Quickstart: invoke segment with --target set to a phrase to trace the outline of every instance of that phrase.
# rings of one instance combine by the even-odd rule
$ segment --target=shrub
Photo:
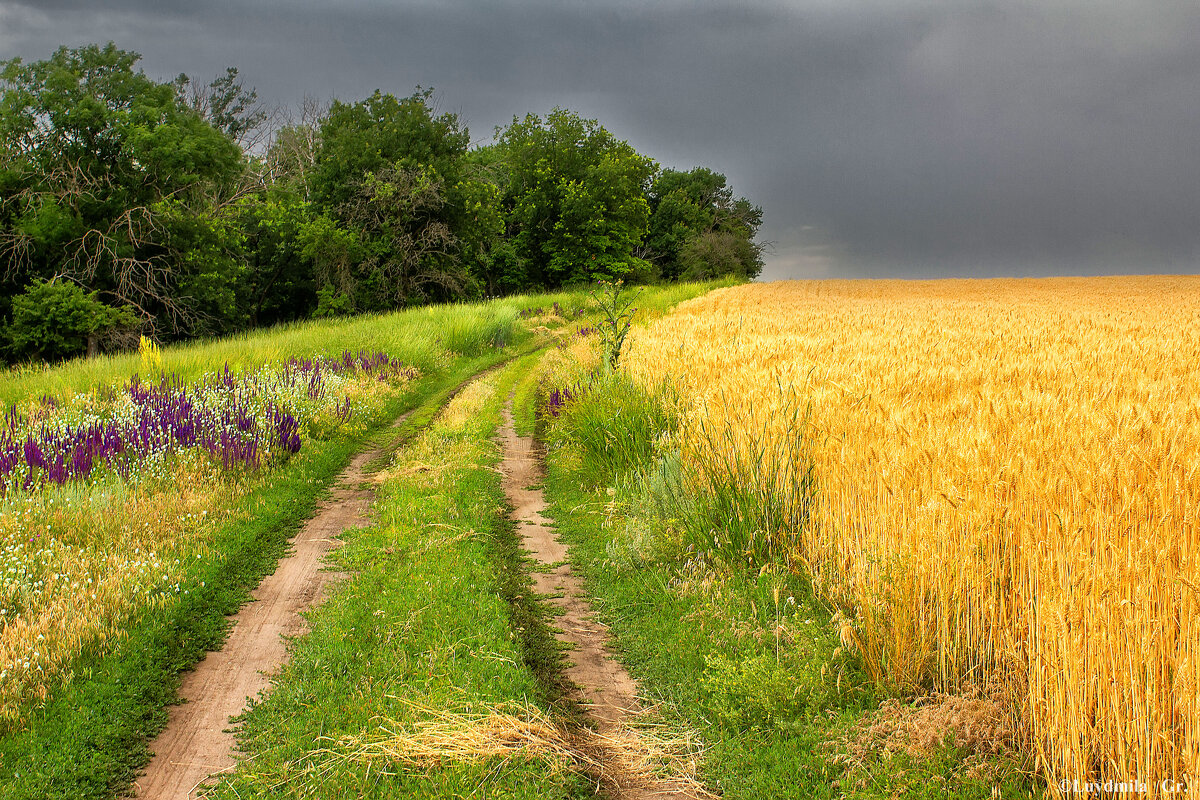
[[[313,317],[319,319],[345,317],[353,314],[355,310],[353,300],[343,292],[337,291],[329,284],[317,290],[318,305],[313,313]]]
[[[9,350],[16,359],[62,360],[89,352],[98,338],[123,328],[133,328],[138,322],[128,307],[117,308],[100,302],[96,292],[86,293],[74,283],[36,281],[23,294],[13,298],[12,319],[7,332]]]

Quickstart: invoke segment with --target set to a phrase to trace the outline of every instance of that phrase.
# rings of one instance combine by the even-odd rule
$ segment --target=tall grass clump
[[[441,325],[440,344],[449,352],[467,356],[478,356],[507,346],[513,339],[517,313],[510,304],[503,307],[490,307],[485,314],[476,308],[457,315],[449,315]]]
[[[601,341],[600,365],[587,372],[576,371],[573,381],[543,377],[535,399],[542,434],[580,459],[579,469],[594,486],[618,487],[638,496],[638,503],[682,533],[682,543],[689,552],[717,559],[732,566],[755,567],[776,563],[797,567],[805,562],[801,531],[807,527],[816,489],[809,439],[813,434],[808,422],[811,409],[794,395],[789,402],[788,436],[776,437],[768,429],[720,425],[680,411],[678,398],[668,382],[647,390],[623,372],[608,367],[607,340]]]
[[[670,404],[661,391],[647,391],[618,371],[602,374],[594,373],[567,387],[552,389],[541,402],[541,415],[555,414],[554,436],[559,442],[568,444],[581,460],[584,472],[596,486],[606,486],[654,462],[658,443],[678,427],[678,420]]]
[[[808,408],[793,397],[786,411],[788,419],[783,436],[772,436],[770,430],[750,423],[745,427],[717,424],[700,417],[694,421],[695,430],[682,438],[683,454],[661,459],[656,468],[660,479],[650,482],[653,492],[663,498],[662,514],[679,520],[693,551],[710,554],[730,564],[753,567],[775,562],[798,567],[804,563],[805,548],[801,533],[808,525],[816,485],[809,443]]]

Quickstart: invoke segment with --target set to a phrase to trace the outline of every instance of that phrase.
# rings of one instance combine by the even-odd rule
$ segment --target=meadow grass
[[[63,666],[60,683],[47,687],[44,698],[19,708],[19,722],[0,736],[0,796],[7,798],[109,798],[124,790],[148,758],[147,740],[166,723],[167,707],[175,701],[179,675],[208,651],[219,648],[228,626],[227,615],[234,614],[263,576],[272,572],[291,535],[316,506],[328,484],[361,445],[369,427],[350,437],[315,443],[255,487],[232,501],[224,519],[205,532],[205,559],[183,558],[174,579],[182,589],[159,602],[141,604],[113,621],[114,633],[106,641],[91,644]],[[370,421],[377,427],[404,407],[405,399],[395,398],[378,409]],[[413,396],[420,397],[426,390],[424,385]]]
[[[581,456],[588,465],[588,480],[599,485],[610,485],[616,476],[627,474],[632,466],[649,462],[653,458],[658,438],[678,426],[668,407],[660,402],[642,402],[644,392],[621,373],[609,375],[590,375],[570,385],[576,397],[586,398],[588,402],[569,402],[557,423],[564,437],[568,437],[582,451]]]
[[[382,431],[394,440],[412,434],[456,383],[481,368],[568,331],[577,317],[518,321],[518,312],[533,305],[583,308],[587,297],[578,292],[469,305],[425,308],[399,314],[288,326],[218,341],[162,348],[145,355],[108,357],[37,370],[13,370],[0,377],[0,397],[13,404],[40,407],[43,396],[89,404],[98,388],[118,385],[134,372],[174,375],[184,383],[228,365],[236,372],[249,372],[286,358],[384,348],[394,359],[416,366],[423,377],[397,389],[364,383],[352,425],[331,425],[275,473],[237,477],[199,474],[212,465],[183,459],[160,478],[132,485],[101,473],[92,481],[9,498],[4,523],[21,550],[21,577],[3,633],[12,639],[11,657],[30,662],[25,681],[4,683],[6,726],[0,732],[0,783],[12,797],[106,797],[123,788],[146,757],[145,740],[162,725],[179,673],[223,639],[224,616],[234,611],[260,577],[270,571],[289,537],[363,437],[404,408],[419,404],[403,431]],[[644,315],[661,313],[668,298],[697,295],[706,285],[647,292]],[[71,570],[60,552],[37,543],[45,522],[84,567]],[[535,615],[515,598],[510,613]],[[49,592],[45,575],[67,576]],[[40,558],[26,558],[29,539]]]
[[[178,673],[222,640],[226,615],[234,612],[260,577],[270,572],[288,538],[364,435],[414,401],[502,357],[492,333],[501,327],[509,341],[529,335],[494,320],[512,320],[517,311],[502,309],[500,315],[484,314],[481,335],[472,340],[465,325],[457,328],[454,345],[477,354],[469,358],[442,349],[438,360],[427,361],[428,378],[407,389],[368,381],[355,389],[354,421],[326,428],[274,475],[216,475],[211,460],[181,458],[131,484],[105,472],[96,480],[9,494],[0,528],[4,531],[6,576],[5,618],[0,637],[6,668],[0,688],[4,725],[0,733],[0,781],[6,797],[107,797],[127,783],[146,757],[145,740],[165,721],[165,706],[173,700]],[[161,349],[158,369],[208,367],[238,344],[227,342],[198,359],[181,358],[172,348]],[[121,380],[110,364],[66,365],[54,374],[64,382]],[[403,324],[409,333],[425,331],[427,344],[438,336],[436,314],[424,312],[417,324]],[[311,339],[270,349],[273,355],[310,345]]]
[[[389,313],[291,323],[249,331],[217,339],[182,343],[160,348],[162,373],[176,375],[186,383],[229,364],[236,371],[251,370],[295,356],[336,355],[346,351],[381,351],[426,373],[445,365],[450,354],[474,356],[519,340],[523,334],[516,321],[521,310],[536,307],[551,308],[555,302],[570,310],[589,308],[586,289],[534,295],[516,295],[484,302],[436,305]],[[0,373],[0,405],[16,405],[47,396],[61,399],[126,380],[133,374],[146,371],[142,356],[135,351],[71,360],[58,365],[32,364],[17,366]],[[654,319],[679,302],[732,282],[725,281],[646,288],[638,301],[641,320]]]
[[[152,453],[120,477],[102,465],[95,478],[22,490],[15,475],[0,502],[0,730],[18,722],[29,703],[44,700],[76,656],[89,647],[103,649],[109,637],[120,636],[127,616],[145,606],[172,602],[180,594],[194,590],[185,581],[194,560],[221,558],[208,541],[236,501],[258,484],[256,471],[227,473],[202,452]],[[145,343],[139,355],[65,364],[43,374],[35,389],[25,383],[31,376],[20,371],[0,377],[0,385],[22,399],[29,422],[14,433],[18,451],[26,433],[56,426],[86,427],[90,419],[103,423],[131,403],[112,386],[136,371],[148,380],[168,378],[185,387],[188,380],[233,381],[219,371],[232,363],[233,374],[256,384],[274,368],[258,359],[303,359],[306,365],[314,356],[390,348],[393,364],[416,360],[419,373],[439,377],[463,360],[497,355],[508,345],[530,339],[528,327],[514,322],[529,298],[516,297],[497,303],[423,308],[398,314],[282,328],[213,343],[161,349]],[[366,374],[326,375],[319,398],[304,397],[307,380],[285,398],[273,391],[257,402],[286,407],[298,415],[304,440],[356,437],[389,397],[403,392],[408,372],[402,378],[376,381]],[[76,392],[49,405],[41,400],[68,385]],[[583,296],[556,295],[563,303],[578,302]]]
[[[503,758],[471,762],[455,760],[449,750],[435,763],[407,764],[388,747],[395,742],[412,742],[414,734],[450,713],[458,722],[470,718],[539,720],[548,712],[554,719],[575,714],[560,685],[560,649],[547,627],[546,612],[531,593],[526,561],[506,511],[497,471],[498,447],[492,439],[508,391],[515,386],[517,423],[525,432],[533,428],[533,360],[525,359],[468,387],[434,419],[443,397],[432,397],[409,416],[405,430],[416,431],[433,420],[433,425],[406,444],[392,462],[381,462],[375,526],[347,533],[336,559],[350,577],[311,618],[311,632],[295,643],[291,662],[274,683],[272,692],[246,715],[241,744],[252,757],[218,787],[216,797],[417,797],[438,796],[571,797],[592,795],[592,781],[559,757]],[[707,291],[709,284],[648,291],[641,302],[643,318],[657,317],[675,301]],[[549,327],[563,349],[580,346],[571,330],[588,320],[547,314],[523,320],[535,329]],[[580,295],[559,300],[566,309],[585,305],[586,299]],[[529,307],[553,305],[544,299]]]
[[[397,312],[291,323],[249,331],[217,339],[181,343],[160,348],[162,372],[178,376],[185,384],[229,364],[234,371],[256,370],[265,364],[279,362],[294,356],[337,355],[345,351],[381,351],[424,372],[437,371],[454,355],[478,356],[490,348],[502,347],[523,336],[515,324],[518,312],[529,305],[577,301],[577,294],[561,293],[550,295],[514,296],[495,301],[428,306]],[[145,369],[141,355],[137,351],[76,359],[57,365],[24,365],[0,372],[0,404],[16,405],[46,395],[60,399],[124,380]]]
[[[104,649],[108,639],[122,635],[126,618],[139,609],[169,603],[195,589],[187,579],[196,562],[221,558],[208,541],[236,503],[260,482],[263,475],[295,455],[282,447],[269,448],[262,429],[274,430],[269,409],[286,408],[291,413],[275,416],[292,424],[295,449],[329,438],[354,438],[369,425],[389,398],[404,395],[409,378],[378,380],[363,371],[329,376],[317,384],[318,369],[285,386],[261,378],[266,370],[255,374],[251,382],[235,381],[187,393],[174,389],[158,391],[142,406],[122,394],[110,415],[72,402],[49,410],[17,430],[17,443],[41,440],[40,449],[53,459],[51,425],[105,431],[121,444],[111,456],[117,466],[98,460],[98,470],[68,477],[66,484],[34,481],[28,489],[12,476],[0,501],[0,731],[17,723],[28,704],[44,699],[71,660],[88,648]],[[176,423],[212,436],[217,454],[197,442],[184,447],[168,433]],[[253,464],[221,458],[217,432],[222,442],[255,456]],[[239,444],[251,435],[233,427],[234,419],[253,432],[253,450]],[[155,446],[142,450],[138,436],[153,430]],[[37,478],[48,471],[20,464]],[[78,448],[78,436],[67,436],[68,448]],[[320,398],[309,397],[319,387]]]

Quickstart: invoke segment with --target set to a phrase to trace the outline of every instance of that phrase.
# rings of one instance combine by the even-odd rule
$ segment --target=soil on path
[[[547,504],[539,484],[544,476],[539,449],[533,438],[518,436],[513,422],[511,398],[505,409],[501,433],[503,486],[524,548],[545,568],[532,572],[536,591],[561,614],[555,620],[557,639],[571,646],[565,675],[577,688],[575,699],[582,704],[595,729],[595,735],[580,744],[605,765],[601,777],[611,795],[618,799],[665,798],[696,798],[698,793],[629,768],[638,761],[636,754],[622,752],[623,746],[637,739],[627,725],[642,710],[637,697],[638,686],[623,666],[608,653],[609,636],[602,623],[595,620],[581,581],[567,562],[569,549],[557,539],[544,512]]]
[[[302,614],[319,603],[340,574],[322,569],[324,557],[337,545],[337,537],[348,528],[367,526],[374,494],[367,480],[366,465],[383,454],[383,450],[373,450],[357,454],[339,477],[332,494],[292,540],[294,552],[280,561],[275,572],[263,580],[246,606],[233,618],[234,624],[222,649],[211,653],[183,678],[179,694],[185,703],[172,707],[167,726],[150,747],[155,754],[145,773],[133,786],[138,800],[189,800],[199,796],[209,777],[235,767],[235,735],[229,719],[243,712],[249,699],[255,698],[269,686],[270,677],[287,659],[287,641],[306,632],[306,621]],[[407,414],[394,424],[402,424]]]

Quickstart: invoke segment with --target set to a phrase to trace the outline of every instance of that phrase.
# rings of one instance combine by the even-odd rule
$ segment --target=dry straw
[[[383,720],[375,730],[330,740],[328,746],[316,751],[318,779],[346,761],[387,774],[402,770],[420,770],[451,762],[476,763],[495,761],[542,759],[562,769],[585,773],[596,781],[613,786],[667,787],[676,794],[701,800],[712,797],[696,777],[701,749],[690,732],[645,725],[602,734],[586,728],[568,726],[554,721],[532,705],[516,705],[478,710],[456,710],[432,707],[404,699],[417,721],[407,724]]]

